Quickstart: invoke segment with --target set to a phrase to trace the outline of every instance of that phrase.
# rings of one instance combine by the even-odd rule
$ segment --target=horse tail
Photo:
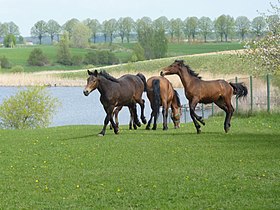
[[[181,107],[181,103],[180,98],[178,93],[174,88],[173,91],[174,89],[174,94],[175,96],[177,101],[177,105],[180,107]]]
[[[138,76],[142,81],[144,85],[144,91],[147,91],[147,84],[145,76],[141,73],[139,73],[135,76]]]
[[[248,93],[248,90],[246,86],[242,83],[230,83],[232,82],[228,83],[233,87],[233,94],[236,95],[237,98],[242,97],[246,97]]]
[[[152,108],[154,112],[155,110],[157,114],[158,112],[159,114],[161,101],[160,94],[160,80],[156,79],[152,81],[153,95],[154,93]]]

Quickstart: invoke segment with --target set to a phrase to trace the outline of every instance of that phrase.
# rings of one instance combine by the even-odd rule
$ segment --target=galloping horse
[[[200,126],[197,121],[198,120],[201,124],[205,125],[205,124],[201,116],[196,115],[195,108],[198,103],[203,103],[205,104],[214,102],[215,104],[226,112],[226,115],[224,123],[224,129],[226,133],[229,131],[231,118],[233,114],[234,109],[231,103],[231,99],[234,94],[238,98],[247,96],[248,91],[246,86],[241,83],[229,83],[224,80],[219,80],[203,81],[188,65],[184,64],[184,60],[176,60],[171,65],[163,69],[160,74],[163,76],[173,74],[177,74],[180,78],[185,90],[185,95],[189,102],[190,114],[198,134],[201,133]]]
[[[87,84],[83,92],[85,96],[88,96],[93,90],[98,89],[101,95],[100,100],[106,112],[106,115],[103,128],[99,134],[100,135],[105,136],[106,127],[109,122],[110,121],[116,135],[119,132],[118,128],[114,122],[112,116],[113,111],[116,106],[128,106],[132,113],[134,121],[136,125],[140,126],[141,124],[138,119],[136,107],[136,103],[140,104],[141,110],[141,119],[144,124],[146,124],[146,120],[144,114],[144,99],[143,101],[142,96],[145,86],[146,80],[143,74],[133,75],[127,74],[117,79],[113,77],[106,72],[102,70],[99,74],[97,70],[93,72],[88,70],[89,77],[87,80]]]
[[[174,124],[174,128],[179,128],[180,124],[181,110],[181,105],[180,101],[179,96],[176,90],[174,90],[170,82],[165,78],[161,76],[156,76],[149,78],[147,81],[147,95],[150,102],[152,111],[150,119],[147,124],[146,129],[149,130],[152,119],[154,116],[154,123],[152,129],[156,130],[157,126],[156,122],[158,117],[160,106],[162,106],[163,122],[163,130],[168,130],[167,123],[168,110],[171,106],[172,111],[172,115],[171,119],[172,119]]]

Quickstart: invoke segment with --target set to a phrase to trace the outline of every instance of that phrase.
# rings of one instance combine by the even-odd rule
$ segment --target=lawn
[[[0,58],[4,56],[11,62],[12,66],[19,65],[24,67],[25,72],[30,72],[48,70],[66,70],[81,69],[86,67],[82,65],[80,66],[64,66],[57,63],[57,46],[43,45],[37,45],[35,46],[24,47],[11,49],[5,48],[0,48]],[[167,57],[174,56],[185,55],[201,53],[214,52],[228,50],[234,50],[243,48],[242,44],[236,43],[205,43],[187,44],[183,44],[169,43],[168,48]],[[114,44],[111,46],[108,44],[95,44],[94,46],[95,50],[110,50],[115,53],[116,57],[119,59],[120,63],[127,63],[131,57],[132,49],[135,43],[128,44]],[[34,48],[38,48],[42,49],[43,53],[47,56],[51,64],[49,66],[37,67],[33,67],[28,65],[27,61],[29,56],[31,52]],[[92,49],[88,49],[70,48],[71,54],[83,57]],[[9,72],[9,69],[1,69],[0,72]]]
[[[236,209],[280,209],[280,114],[258,114],[247,118],[238,115],[233,117],[231,130],[227,135],[223,131],[223,116],[218,116],[206,120],[206,126],[202,128],[202,134],[197,135],[193,123],[183,124],[177,131],[171,128],[167,131],[162,131],[160,125],[158,131],[147,131],[142,127],[135,131],[129,131],[127,126],[122,126],[119,136],[108,130],[104,137],[98,137],[97,133],[101,130],[102,125],[90,126],[68,126],[31,130],[0,130],[0,195],[1,199],[0,209]]]

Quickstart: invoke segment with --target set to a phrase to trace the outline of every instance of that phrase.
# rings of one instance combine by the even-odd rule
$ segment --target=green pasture
[[[235,209],[280,209],[280,114],[258,114],[247,118],[240,116],[233,116],[231,131],[226,135],[223,131],[223,116],[218,116],[206,120],[206,126],[202,128],[202,134],[197,135],[192,123],[182,124],[181,128],[176,130],[171,128],[167,131],[162,131],[160,124],[157,131],[147,131],[142,127],[135,131],[128,130],[128,126],[121,126],[121,131],[117,136],[109,129],[104,137],[98,137],[97,133],[101,130],[102,125],[68,126],[31,130],[0,130],[0,195],[1,199],[0,209]]]
[[[15,48],[10,49],[8,48],[0,48],[0,57],[5,56],[11,62],[12,66],[19,65],[23,66],[26,72],[30,72],[46,70],[66,70],[81,69],[86,67],[84,66],[65,66],[57,64],[57,46],[43,45],[38,45],[34,46]],[[167,57],[173,56],[186,55],[202,53],[222,51],[227,50],[231,50],[242,49],[243,45],[239,43],[212,43],[180,44],[170,43],[168,46],[168,50]],[[129,60],[132,53],[132,49],[135,43],[129,44],[115,44],[111,45],[105,44],[97,44],[93,45],[93,49],[88,49],[70,48],[71,54],[83,57],[91,50],[100,50],[104,49],[106,50],[110,50],[115,53],[116,57],[120,60],[120,63],[127,63]],[[38,48],[42,49],[43,53],[47,56],[51,64],[49,66],[37,67],[33,67],[28,65],[27,61],[29,56],[31,52],[34,48]],[[9,72],[9,69],[1,69],[0,72]]]

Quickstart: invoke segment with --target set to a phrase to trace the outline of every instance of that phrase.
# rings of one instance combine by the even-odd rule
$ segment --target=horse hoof
[[[147,122],[148,121],[144,118],[142,121],[143,124],[146,124]]]
[[[197,134],[201,134],[201,130],[197,130]]]
[[[98,134],[99,137],[103,137],[105,135],[101,133]]]
[[[156,127],[153,127],[152,130],[156,130]]]
[[[146,130],[150,130],[150,127],[148,126],[146,126]]]

